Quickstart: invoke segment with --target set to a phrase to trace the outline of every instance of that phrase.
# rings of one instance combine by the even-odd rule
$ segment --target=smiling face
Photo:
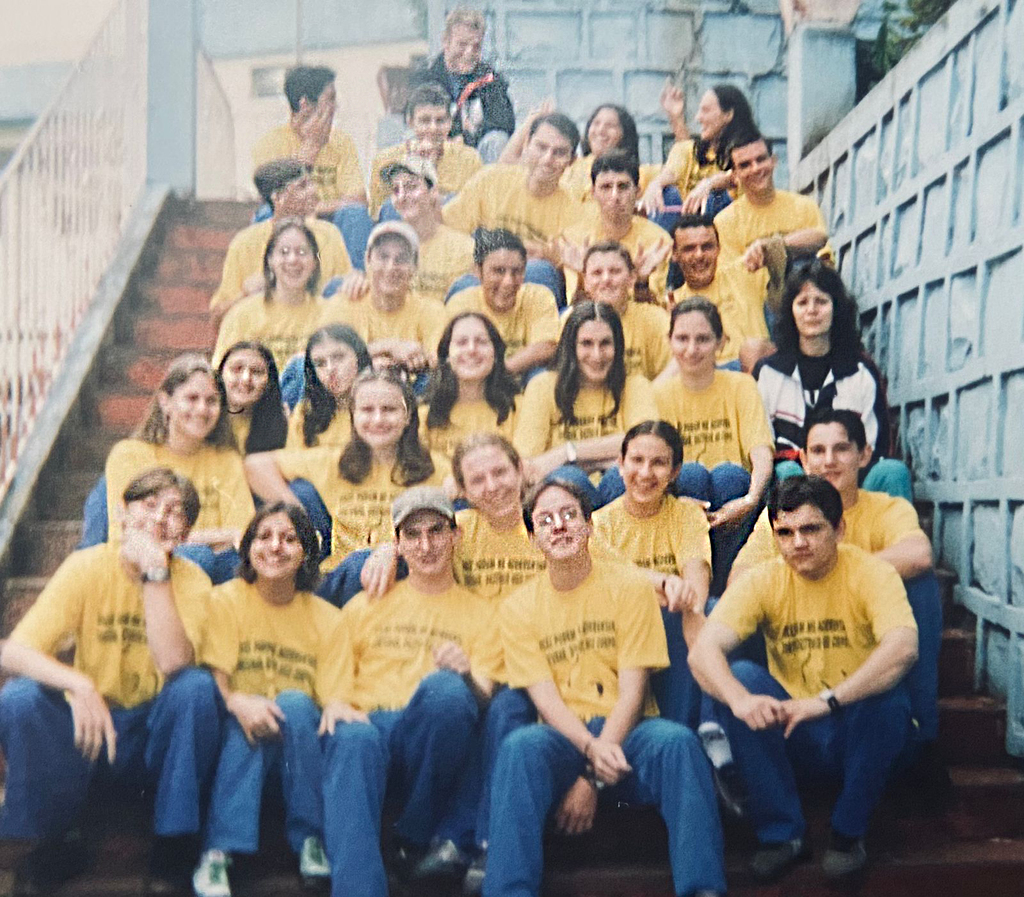
[[[199,443],[206,439],[216,426],[221,410],[220,394],[211,375],[203,371],[197,371],[176,387],[170,395],[158,392],[158,400],[167,422],[168,438],[176,442]]]
[[[631,439],[620,462],[620,469],[628,497],[638,504],[650,504],[661,499],[679,471],[673,466],[672,449],[661,437],[651,434],[642,434]]]
[[[604,321],[591,320],[582,324],[579,329],[576,342],[576,353],[581,375],[582,385],[599,389],[605,385],[605,381],[615,359],[615,346],[612,328]]]
[[[493,520],[517,516],[520,512],[520,504],[523,484],[521,467],[515,465],[505,452],[498,445],[483,445],[468,452],[461,458],[461,471],[466,499],[487,518]]]
[[[529,140],[524,156],[524,161],[531,178],[543,184],[556,184],[572,160],[573,148],[568,138],[552,125],[545,123],[540,125]]]
[[[273,194],[274,213],[279,217],[296,217],[303,218],[314,213],[318,200],[316,184],[307,172],[300,177],[290,182]]]
[[[259,351],[248,347],[231,352],[223,364],[221,371],[229,408],[235,412],[249,410],[262,396],[269,379],[269,372],[266,360]]]
[[[841,423],[832,422],[814,425],[808,434],[805,448],[801,450],[801,461],[807,474],[823,477],[846,498],[857,493],[859,471],[870,463],[871,449],[867,446],[861,451]]]
[[[430,187],[424,178],[407,171],[399,171],[391,178],[392,200],[395,209],[404,220],[417,219],[434,206],[437,194]]]
[[[358,360],[355,352],[347,343],[325,335],[310,351],[310,358],[315,372],[321,383],[336,400],[347,399],[353,382],[358,372]]]
[[[147,533],[166,551],[170,551],[182,542],[189,529],[180,491],[173,487],[167,487],[143,498],[127,503],[124,507],[123,525],[125,531],[135,530]]]
[[[405,560],[411,575],[423,577],[436,577],[451,570],[453,550],[458,536],[458,531],[445,516],[432,510],[422,510],[414,513],[404,520],[398,528],[396,536],[396,546],[399,553]]]
[[[443,55],[446,69],[453,74],[470,74],[479,63],[482,55],[483,31],[463,24],[458,24],[453,26],[443,40]]]
[[[493,371],[495,359],[495,349],[485,326],[479,318],[467,317],[459,320],[452,329],[448,358],[448,362],[459,382],[482,382]]]
[[[592,154],[596,156],[618,146],[623,136],[623,130],[617,112],[609,107],[603,107],[597,111],[590,123],[587,132],[587,138]]]
[[[751,196],[760,197],[773,193],[773,176],[777,159],[769,151],[763,139],[746,145],[733,148],[731,152],[732,164],[736,179],[741,190]]]
[[[626,172],[602,171],[597,176],[593,184],[592,194],[604,218],[630,218],[634,211],[638,194],[638,186],[634,183],[630,174]]]
[[[628,294],[634,278],[634,272],[627,264],[623,256],[617,251],[593,252],[587,259],[584,273],[583,286],[587,296],[596,302],[602,302],[617,308],[621,307],[628,298]]]
[[[433,147],[441,147],[451,128],[452,122],[451,113],[447,107],[438,105],[418,105],[412,111],[409,123],[413,131],[415,140],[420,143],[427,144]]]
[[[487,254],[478,270],[486,306],[499,314],[507,313],[514,308],[525,277],[526,260],[518,251],[511,249],[498,249]]]
[[[716,356],[720,344],[706,316],[700,312],[694,311],[676,315],[670,339],[670,349],[681,371],[693,375],[714,372]]]
[[[355,433],[374,451],[393,449],[409,420],[410,410],[406,407],[401,390],[397,385],[385,381],[371,380],[359,385],[352,397],[352,416]]]
[[[685,282],[692,290],[699,290],[707,287],[713,280],[717,270],[717,261],[720,249],[715,228],[708,226],[678,228],[674,234],[673,258],[682,270]]]
[[[792,311],[797,332],[802,339],[814,339],[828,336],[831,332],[834,310],[833,298],[827,293],[821,290],[811,281],[805,281],[792,301]]]
[[[304,559],[304,551],[300,540],[290,519],[286,513],[280,512],[268,516],[259,523],[250,546],[249,560],[258,580],[277,582],[286,581],[294,582],[296,574]]]
[[[804,504],[791,511],[779,511],[774,522],[774,536],[781,555],[789,566],[800,575],[811,580],[818,580],[828,574],[835,565],[838,554],[837,548],[841,530],[833,527],[819,508],[811,504]]]
[[[316,258],[312,247],[303,231],[296,227],[289,227],[279,233],[273,248],[268,258],[269,265],[277,286],[292,290],[307,290],[316,265]]]
[[[717,94],[710,89],[705,92],[700,101],[696,115],[697,122],[701,139],[705,141],[714,141],[733,118],[733,111],[726,112],[722,110]]]
[[[535,543],[549,561],[555,563],[573,560],[587,551],[592,528],[590,523],[584,518],[583,511],[576,497],[558,485],[545,488],[536,501],[532,512],[533,536]]]
[[[396,236],[388,235],[380,238],[374,243],[371,251],[367,254],[366,265],[373,289],[379,295],[387,298],[404,299],[408,292],[415,270],[415,256],[412,248],[403,238]]]

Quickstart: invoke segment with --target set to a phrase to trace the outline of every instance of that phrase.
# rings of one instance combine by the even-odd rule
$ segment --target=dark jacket
[[[453,122],[449,137],[461,135],[468,146],[475,147],[484,134],[493,130],[500,130],[510,134],[515,130],[515,115],[508,94],[508,84],[504,77],[494,71],[492,67],[481,61],[471,73],[464,75],[450,75],[445,67],[443,54],[439,54],[429,65],[413,73],[411,84],[413,88],[425,83],[439,84],[451,97]]]

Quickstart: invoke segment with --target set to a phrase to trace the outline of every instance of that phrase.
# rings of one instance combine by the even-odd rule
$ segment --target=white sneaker
[[[232,897],[227,872],[229,859],[223,850],[206,850],[201,856],[192,878],[193,889],[196,897]]]
[[[299,870],[302,878],[307,879],[328,878],[331,872],[321,839],[311,836],[304,840],[299,859]]]
[[[716,770],[728,766],[734,762],[728,737],[722,727],[716,722],[704,722],[698,728],[697,733],[705,753]]]

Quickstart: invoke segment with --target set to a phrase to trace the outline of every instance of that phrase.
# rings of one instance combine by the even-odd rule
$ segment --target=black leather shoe
[[[760,882],[772,882],[781,877],[798,863],[809,859],[810,851],[803,839],[793,839],[795,840],[763,845],[754,853],[750,865],[750,870],[753,876]]]

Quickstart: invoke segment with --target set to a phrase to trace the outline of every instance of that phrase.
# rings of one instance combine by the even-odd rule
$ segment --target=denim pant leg
[[[604,471],[597,488],[599,507],[607,505],[625,493],[625,487],[618,464]]]
[[[474,274],[464,274],[458,278],[452,283],[447,292],[445,298],[445,303],[457,293],[463,290],[480,285],[480,279]]]
[[[547,287],[554,295],[559,310],[566,308],[566,291],[565,278],[561,271],[549,262],[537,259],[530,259],[527,263],[525,274],[525,282],[537,284]]]
[[[332,534],[332,522],[330,514],[317,490],[309,481],[299,478],[290,481],[288,485],[290,489],[302,505],[320,536],[321,542],[321,560],[331,554]]]
[[[699,501],[711,503],[712,494],[712,484],[710,472],[700,464],[695,462],[686,462],[681,467],[676,480],[676,490],[679,495],[689,497]]]
[[[938,581],[934,572],[929,571],[904,582],[908,599],[918,626],[918,658],[904,679],[910,700],[912,713],[918,724],[918,738],[925,742],[934,741],[938,734],[938,670],[943,624],[941,599]]]
[[[8,682],[0,692],[0,746],[6,759],[5,801],[0,809],[0,839],[38,839],[58,835],[74,824],[83,806],[95,765],[88,762],[74,746],[73,723],[70,707],[61,692],[44,687],[34,680],[19,678]]]
[[[331,866],[332,895],[354,894],[363,897],[388,897],[387,878],[380,850],[381,818],[384,803],[389,757],[386,734],[371,723],[337,723],[334,733],[324,737],[323,825],[325,848]]]
[[[701,701],[701,691],[688,667],[688,651],[682,630],[682,618],[680,613],[672,613],[663,607],[661,611],[669,656],[669,666],[654,673],[651,677],[651,685],[657,702],[661,717],[688,726],[697,727]]]
[[[339,608],[343,607],[348,601],[362,590],[361,575],[362,569],[372,552],[370,548],[356,550],[347,555],[337,567],[325,575],[316,589],[316,594]]]
[[[301,691],[289,690],[279,694],[275,700],[286,718],[282,726],[281,753],[281,778],[285,809],[286,834],[292,850],[299,855],[306,838],[321,836],[323,825],[323,762],[318,737],[318,729],[321,713],[313,699]]]
[[[535,724],[520,728],[508,735],[501,744],[495,765],[492,784],[489,846],[483,892],[485,897],[537,897],[540,891],[543,868],[543,833],[548,814],[586,767],[586,760],[571,742],[553,728],[544,724]],[[597,730],[603,721],[592,721]]]
[[[354,268],[363,271],[365,266],[365,253],[369,235],[373,225],[365,205],[354,203],[339,208],[332,216],[332,221],[341,233],[351,262]]]
[[[218,585],[228,581],[236,576],[241,557],[233,546],[221,551],[215,551],[208,545],[197,543],[184,543],[174,548],[174,554],[184,558],[200,567],[210,579],[213,585]]]
[[[558,477],[571,482],[586,494],[591,504],[592,510],[602,506],[598,489],[594,486],[589,477],[583,469],[573,464],[566,464],[558,467],[548,474],[548,478]]]
[[[85,500],[83,511],[83,529],[81,538],[76,548],[81,549],[106,542],[108,538],[109,522],[107,504],[107,491],[105,475],[101,475],[96,484]]]
[[[882,458],[876,461],[868,470],[863,480],[862,487],[868,491],[883,492],[894,497],[901,497],[913,502],[912,478],[909,469],[905,463],[896,459]]]
[[[303,397],[305,384],[305,368],[304,359],[298,358],[292,358],[286,365],[280,376],[280,384],[282,399],[290,411],[294,410]]]
[[[198,833],[201,825],[200,804],[213,775],[221,739],[221,702],[211,674],[203,669],[189,667],[171,677],[153,701],[147,720],[148,738],[145,754],[145,763],[151,779],[156,782],[154,821],[154,832],[161,837]]]
[[[711,531],[712,571],[711,594],[723,594],[732,564],[749,535],[760,511],[756,509],[737,524],[717,527]],[[711,493],[711,508],[717,510],[731,500],[747,495],[750,483],[750,474],[746,469],[736,464],[724,463],[718,465],[710,472],[712,488]]]
[[[676,223],[681,217],[681,213],[676,209],[675,211],[662,211],[652,216],[650,220],[665,229],[670,235]],[[672,185],[663,188],[662,195],[663,202],[667,206],[679,207],[682,203],[682,196],[676,186]]]
[[[653,718],[643,720],[627,735],[622,744],[625,755],[633,770],[614,790],[628,800],[632,797],[642,803],[657,806],[668,829],[669,853],[676,895],[688,895],[702,889],[725,893],[726,887],[723,852],[723,837],[710,765],[694,732],[689,728],[667,720]]]

